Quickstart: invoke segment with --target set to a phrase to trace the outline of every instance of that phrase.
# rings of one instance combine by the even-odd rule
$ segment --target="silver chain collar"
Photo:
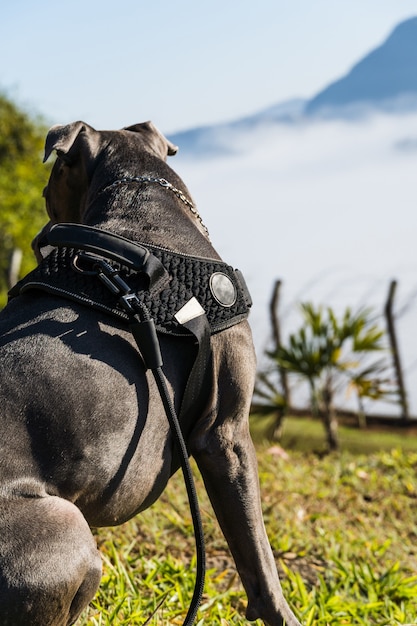
[[[132,182],[147,182],[159,184],[162,187],[170,190],[189,208],[192,213],[199,221],[209,239],[209,233],[207,228],[203,222],[201,217],[198,211],[191,201],[187,198],[183,192],[175,187],[170,182],[163,178],[156,178],[149,176],[140,176],[136,177],[126,177],[117,180],[100,190],[99,194],[110,188]]]

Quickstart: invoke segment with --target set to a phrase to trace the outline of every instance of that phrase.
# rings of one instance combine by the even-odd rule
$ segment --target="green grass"
[[[417,421],[413,431],[407,431],[400,428],[376,428],[362,429],[346,426],[339,426],[340,445],[341,451],[349,451],[356,454],[361,453],[365,454],[381,450],[389,450],[396,447],[409,451],[417,451]],[[322,423],[318,420],[299,417],[288,417],[283,420],[283,435],[281,441],[283,448],[309,452],[324,452],[326,448],[325,432]],[[262,443],[270,437],[273,431],[274,418],[270,416],[252,416],[251,421],[252,436],[257,443]]]
[[[280,448],[264,442],[257,445],[265,522],[277,562],[286,596],[304,626],[366,625],[393,626],[417,623],[417,445],[407,436],[399,440],[385,433],[375,434],[360,432],[360,441],[368,437],[367,446],[375,451],[364,454],[352,453],[350,438],[346,439],[339,454],[319,455],[303,450],[287,450],[288,457],[280,455]],[[99,592],[79,622],[79,626],[135,624],[165,625],[182,624],[192,594],[194,579],[194,550],[192,526],[181,476],[179,472],[170,482],[167,490],[155,505],[130,522],[117,528],[99,530],[96,535],[104,560],[104,574]],[[249,624],[244,619],[246,598],[206,496],[201,480],[196,472],[208,553],[208,573],[203,602],[196,622],[201,625]],[[300,429],[311,445],[314,428],[309,435],[304,423],[296,418],[287,421],[286,435],[296,444],[294,430]],[[317,446],[320,440],[320,429],[316,423]]]

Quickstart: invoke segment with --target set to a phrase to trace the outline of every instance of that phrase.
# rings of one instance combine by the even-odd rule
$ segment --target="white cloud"
[[[361,122],[351,123],[336,121],[290,126],[274,126],[261,131],[226,137],[237,152],[235,156],[196,160],[179,159],[170,163],[183,177],[197,203],[217,249],[227,261],[243,270],[255,302],[251,319],[258,354],[262,353],[269,336],[268,306],[275,278],[283,279],[284,324],[289,330],[295,323],[293,302],[308,299],[338,307],[368,305],[382,311],[390,280],[395,277],[399,282],[397,309],[401,310],[417,289],[417,256],[416,247],[417,225],[417,149],[399,150],[399,145],[414,146],[417,136],[417,115],[377,116]],[[412,307],[398,320],[398,330],[413,412],[417,415],[417,340],[414,321],[417,317],[417,296]]]

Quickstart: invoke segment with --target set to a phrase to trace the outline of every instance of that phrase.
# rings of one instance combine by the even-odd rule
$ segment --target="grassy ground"
[[[283,454],[280,448],[264,442],[257,445],[265,522],[281,576],[285,594],[304,626],[368,625],[391,626],[417,624],[417,444],[413,438],[385,433],[342,431],[342,450],[340,454],[324,455],[310,452],[321,447],[323,436],[320,425],[295,418],[286,421],[284,441],[294,446]],[[182,624],[193,589],[194,575],[192,564],[194,550],[192,530],[181,474],[177,474],[160,500],[141,516],[119,528],[99,530],[96,536],[104,558],[105,569],[100,591],[78,624],[82,626],[136,624],[166,625]],[[204,599],[197,618],[200,625],[248,624],[244,618],[246,599],[227,549],[196,471],[207,544],[208,572]],[[265,424],[254,426],[255,438],[260,440]]]
[[[340,447],[342,451],[349,451],[356,454],[362,453],[366,454],[383,450],[390,450],[397,447],[407,451],[417,451],[417,428],[406,430],[399,428],[395,429],[387,427],[371,427],[365,430],[340,425],[339,429],[340,441]],[[324,429],[320,421],[297,417],[290,417],[283,420],[283,432],[281,443],[284,448],[300,451],[322,453],[326,450],[326,442]],[[258,443],[266,442],[273,431],[274,418],[270,416],[262,417],[252,416],[251,428],[253,439]]]

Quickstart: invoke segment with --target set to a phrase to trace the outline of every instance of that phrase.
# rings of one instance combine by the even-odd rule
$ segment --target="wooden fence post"
[[[270,305],[270,314],[274,340],[276,351],[281,347],[281,338],[280,323],[278,313],[277,314],[282,282],[281,280],[276,280],[274,286],[273,293]],[[279,367],[279,371],[283,394],[287,408],[290,407],[290,391],[288,383],[288,378],[286,370]]]
[[[406,422],[409,418],[409,408],[400,359],[393,312],[393,305],[397,282],[396,280],[392,280],[390,284],[388,296],[385,307],[385,313],[389,338],[391,347],[396,378],[402,411],[401,419]]]

